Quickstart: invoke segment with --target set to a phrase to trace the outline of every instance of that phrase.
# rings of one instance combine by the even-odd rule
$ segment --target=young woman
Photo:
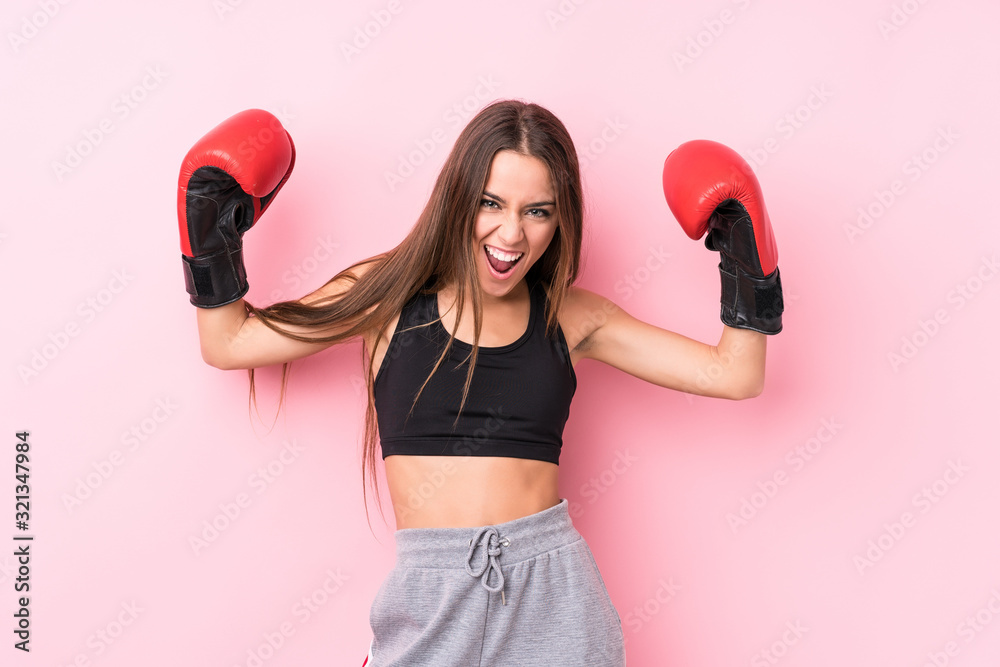
[[[665,193],[686,231],[722,254],[724,328],[718,345],[704,344],[637,320],[602,296],[573,286],[579,272],[583,217],[577,153],[563,124],[545,108],[516,101],[500,101],[482,110],[461,133],[414,228],[397,247],[351,266],[303,299],[258,309],[241,299],[248,287],[242,261],[241,236],[261,216],[292,170],[295,146],[274,117],[257,109],[238,114],[209,133],[189,152],[181,172],[178,206],[186,283],[197,313],[203,359],[219,369],[248,369],[293,361],[357,336],[363,340],[369,393],[361,479],[376,473],[376,447],[379,442],[396,520],[397,561],[371,606],[368,666],[560,664],[616,667],[625,664],[622,626],[587,544],[573,526],[557,485],[563,429],[577,382],[574,367],[583,359],[596,359],[656,385],[708,396],[741,399],[758,395],[763,388],[766,334],[780,331],[781,297],[773,239],[754,176],[734,152],[711,142],[690,142],[671,154],[664,171]],[[428,479],[439,480],[432,495],[417,490]]]

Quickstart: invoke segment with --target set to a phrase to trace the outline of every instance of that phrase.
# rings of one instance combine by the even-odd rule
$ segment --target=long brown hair
[[[460,322],[467,294],[472,297],[474,336],[460,410],[464,407],[476,361],[482,324],[481,287],[476,269],[477,249],[473,248],[475,222],[495,154],[506,149],[542,160],[548,167],[554,192],[557,229],[549,247],[528,273],[528,281],[540,281],[548,292],[547,330],[551,333],[556,324],[556,314],[569,286],[576,280],[579,269],[582,240],[583,203],[578,158],[568,130],[552,113],[539,105],[504,99],[490,104],[474,117],[459,136],[438,177],[429,200],[411,231],[399,245],[387,252],[356,263],[334,276],[327,284],[342,279],[350,284],[341,294],[308,305],[295,301],[280,302],[262,309],[247,304],[247,311],[268,327],[298,341],[336,343],[374,332],[376,342],[384,336],[391,321],[425,284],[433,294],[450,285],[456,286],[456,322]],[[363,439],[362,484],[366,501],[367,476],[376,477],[376,444],[378,432],[373,390],[374,350],[364,350],[368,398]],[[322,328],[336,326],[339,332],[328,336],[303,336],[282,330],[281,324]],[[436,372],[454,341],[453,333],[430,375]],[[284,396],[289,363],[283,365],[280,406]],[[370,262],[371,268],[359,276],[352,270]],[[255,401],[253,368],[250,372],[250,398]],[[376,501],[382,514],[378,485],[373,485]]]

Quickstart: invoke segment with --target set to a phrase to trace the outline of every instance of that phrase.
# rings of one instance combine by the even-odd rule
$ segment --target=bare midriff
[[[499,524],[539,512],[559,504],[558,483],[558,465],[549,462],[503,457],[461,456],[425,456],[391,455],[384,459],[386,475],[398,528],[475,527]]]

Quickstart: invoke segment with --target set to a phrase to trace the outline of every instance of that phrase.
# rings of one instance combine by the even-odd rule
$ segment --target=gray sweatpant
[[[625,666],[624,639],[620,617],[612,603],[588,545],[572,524],[567,500],[538,513],[501,524],[476,528],[406,528],[395,531],[397,563],[379,589],[371,608],[370,621],[373,635],[367,667],[509,667],[540,664],[563,666],[616,667]]]

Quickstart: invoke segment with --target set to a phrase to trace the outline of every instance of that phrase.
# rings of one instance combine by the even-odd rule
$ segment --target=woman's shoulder
[[[571,285],[566,289],[563,300],[560,306],[559,316],[578,317],[582,316],[593,317],[595,311],[610,313],[619,307],[611,300],[597,293],[575,285]]]
[[[313,305],[325,301],[333,300],[343,295],[350,287],[383,261],[385,255],[379,255],[358,262],[344,269],[319,288],[302,299],[302,304]]]
[[[557,314],[557,318],[568,346],[572,350],[606,322],[609,316],[617,310],[618,306],[609,299],[591,291],[577,286],[572,285],[567,288]]]

